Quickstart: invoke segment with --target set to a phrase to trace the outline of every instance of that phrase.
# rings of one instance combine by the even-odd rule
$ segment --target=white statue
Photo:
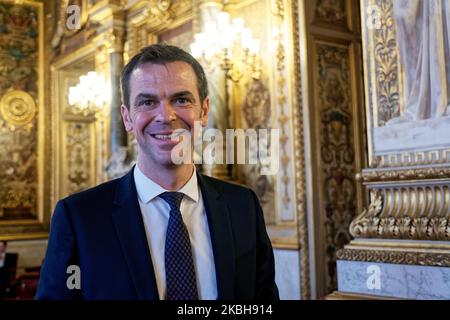
[[[450,0],[393,0],[393,16],[396,23],[397,41],[404,70],[405,110],[401,116],[390,120],[389,124],[420,120],[450,115],[450,51],[449,47],[450,37]]]

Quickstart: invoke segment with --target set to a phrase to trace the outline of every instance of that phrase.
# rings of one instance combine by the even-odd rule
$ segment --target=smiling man
[[[197,172],[193,163],[174,164],[171,153],[184,136],[177,135],[181,128],[193,133],[196,120],[206,127],[209,108],[206,77],[200,64],[190,55],[178,47],[166,45],[152,45],[145,48],[125,66],[121,80],[123,105],[121,112],[126,131],[134,133],[138,146],[137,163],[129,173],[123,177],[60,200],[53,215],[47,252],[42,269],[37,295],[38,299],[154,299],[181,300],[212,299],[279,299],[275,279],[273,250],[265,228],[262,210],[255,194],[249,189],[205,176]],[[80,287],[70,284],[75,275],[66,272],[73,265],[79,266]]]

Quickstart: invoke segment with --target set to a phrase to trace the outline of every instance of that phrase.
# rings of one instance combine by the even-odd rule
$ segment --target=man
[[[262,211],[256,196],[251,190],[198,174],[193,163],[175,164],[172,160],[172,151],[182,138],[176,136],[179,128],[193,133],[195,120],[206,126],[209,109],[206,77],[200,64],[190,55],[177,47],[165,45],[153,45],[145,48],[125,66],[121,79],[122,99],[121,113],[126,130],[134,134],[138,145],[137,165],[125,176],[59,201],[54,212],[48,246],[37,294],[39,299],[278,299],[278,292],[274,279],[274,262],[273,251],[265,228]],[[70,265],[79,266],[81,280],[80,289],[69,289],[66,283],[71,274],[67,269]]]
[[[15,277],[18,257],[17,253],[6,253],[7,245],[7,241],[0,241],[0,300],[4,299],[5,295],[6,295],[6,291]]]

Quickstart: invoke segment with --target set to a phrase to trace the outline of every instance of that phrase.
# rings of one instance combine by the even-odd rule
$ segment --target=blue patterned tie
[[[195,271],[191,247],[188,230],[183,222],[180,210],[180,205],[184,194],[177,192],[166,192],[158,195],[170,205],[170,215],[166,233],[165,250],[166,293],[166,300],[198,300],[198,296]]]

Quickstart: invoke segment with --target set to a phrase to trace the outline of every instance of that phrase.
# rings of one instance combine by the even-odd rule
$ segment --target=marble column
[[[110,149],[113,154],[117,148],[126,147],[127,145],[127,134],[124,128],[121,117],[120,108],[121,104],[120,83],[120,79],[121,71],[123,67],[123,56],[121,52],[113,51],[109,53],[110,67],[109,74],[110,72],[111,90],[111,102],[110,104],[111,108],[110,119]]]
[[[106,1],[103,6],[93,7],[89,13],[91,21],[98,24],[97,34],[99,35],[99,51],[103,57],[98,57],[101,62],[99,67],[109,79],[111,91],[110,97],[109,130],[109,139],[110,156],[106,165],[106,173],[109,178],[116,178],[121,176],[129,170],[130,164],[126,162],[128,158],[127,134],[122,123],[120,111],[121,102],[120,87],[120,77],[124,64],[123,56],[125,39],[125,12],[122,7],[118,6],[110,1]]]

